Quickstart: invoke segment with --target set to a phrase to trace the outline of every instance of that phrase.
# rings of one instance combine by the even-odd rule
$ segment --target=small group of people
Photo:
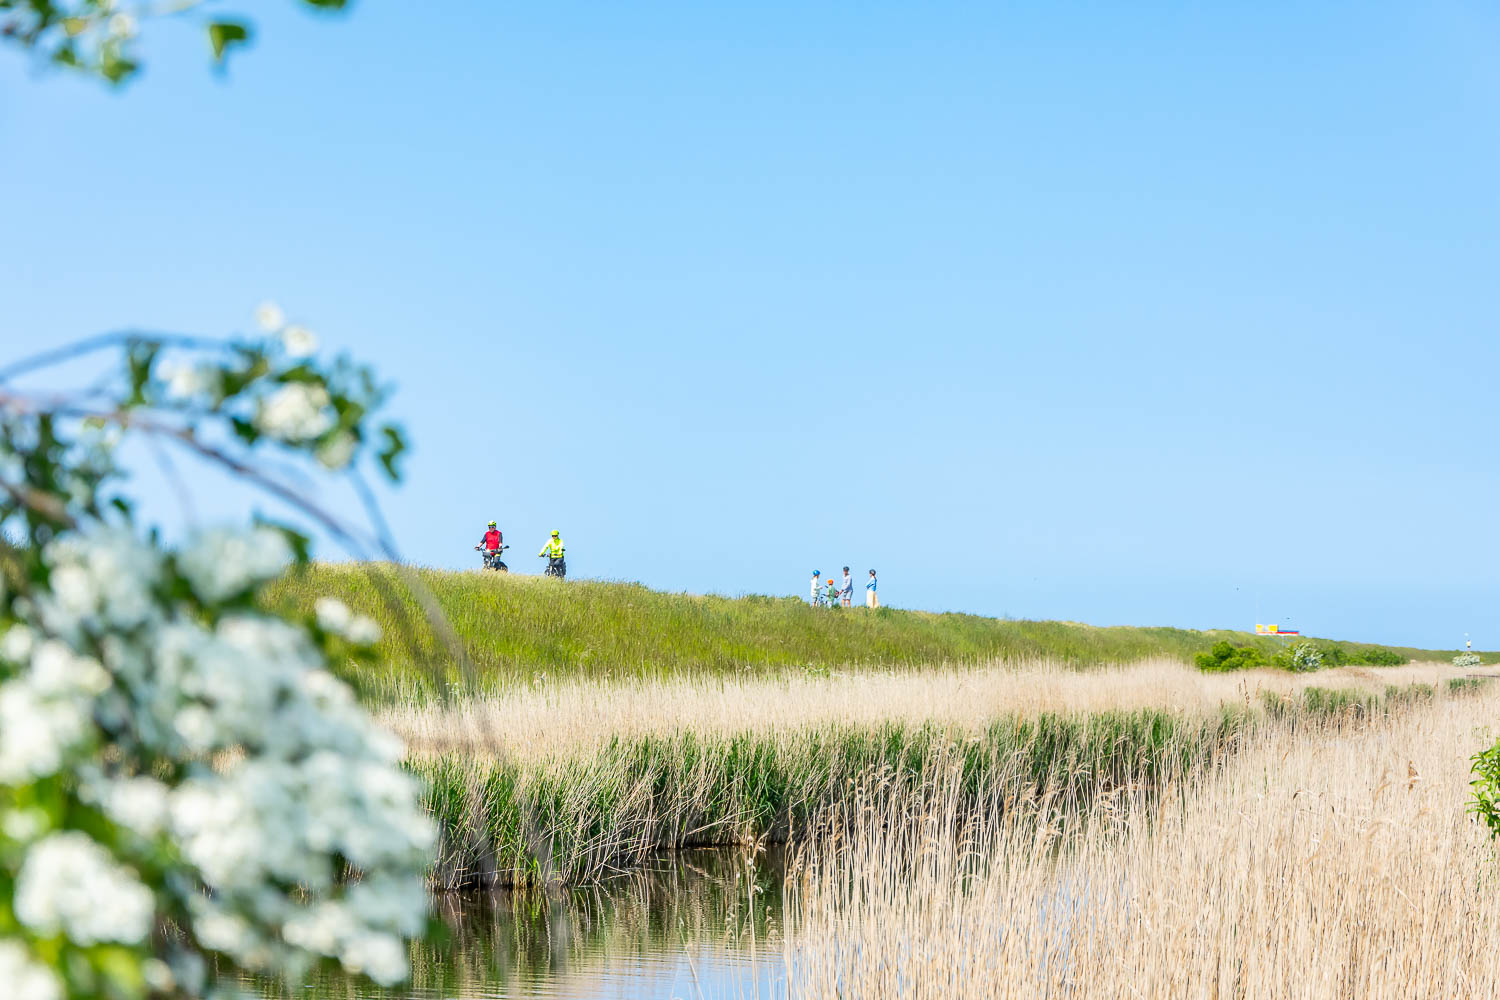
[[[565,548],[558,530],[553,530],[548,540],[537,555],[548,559],[546,575],[566,578]],[[496,520],[488,521],[487,529],[476,549],[485,555],[486,567],[496,563],[501,570],[505,568],[503,563],[498,562],[500,554],[506,546],[503,542],[503,533],[498,529]]]
[[[811,584],[811,603],[813,607],[851,607],[854,588],[854,581],[850,574],[850,567],[844,566],[842,580],[836,580],[832,573],[827,577],[826,586],[821,581],[821,571],[813,570]],[[872,568],[865,583],[866,597],[866,606],[872,609],[879,608],[876,570]]]

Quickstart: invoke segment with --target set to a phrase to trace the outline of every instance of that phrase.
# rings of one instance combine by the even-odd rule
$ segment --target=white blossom
[[[51,835],[30,848],[16,878],[14,908],[17,920],[44,936],[63,931],[72,941],[85,946],[107,941],[131,944],[142,942],[151,929],[155,906],[152,894],[130,871],[121,866],[97,843],[79,831],[65,831]]]
[[[328,900],[309,907],[286,922],[281,932],[288,942],[322,954],[332,955],[337,954],[342,942],[348,939],[360,926],[348,907],[339,901]]]
[[[162,365],[161,374],[165,378],[168,397],[177,401],[185,401],[209,394],[216,394],[219,390],[219,371],[211,365],[203,364],[170,363]]]
[[[76,655],[66,644],[56,640],[48,640],[36,648],[31,660],[27,681],[40,696],[49,698],[64,697],[80,694],[98,694],[109,685],[109,676],[93,658]]]
[[[54,773],[60,769],[68,752],[82,743],[89,731],[89,719],[86,708],[75,699],[50,697],[36,690],[23,676],[0,685],[0,785],[17,784]]]
[[[118,38],[130,38],[136,34],[137,28],[135,18],[130,14],[123,12],[119,12],[110,17],[107,23],[108,34]]]
[[[350,971],[361,972],[379,984],[389,986],[402,980],[407,976],[408,968],[406,948],[400,938],[388,933],[368,933],[357,936],[344,947],[341,956],[343,963]]]
[[[280,306],[272,301],[265,301],[255,310],[255,316],[257,323],[265,332],[274,333],[282,329],[286,322],[284,313]]]
[[[50,593],[41,599],[38,607],[43,623],[53,631],[69,636],[82,627],[98,633],[112,628],[129,629],[141,625],[156,609],[151,590],[160,582],[161,558],[152,548],[127,534],[102,531],[73,536],[49,544],[43,555],[50,568]]]
[[[210,602],[218,602],[242,593],[281,574],[291,563],[293,554],[283,534],[273,528],[259,527],[248,532],[225,529],[211,529],[199,533],[177,556],[177,566],[201,599]]]
[[[355,437],[347,432],[340,432],[318,447],[315,456],[321,465],[331,470],[339,470],[347,467],[353,458],[357,445]]]
[[[9,839],[18,843],[27,843],[37,838],[49,829],[50,821],[46,812],[38,808],[33,808],[10,810],[0,815],[0,832]]]
[[[318,338],[314,333],[305,327],[293,324],[285,327],[281,332],[281,339],[283,347],[288,356],[295,358],[304,358],[312,356],[318,349]]]
[[[352,615],[348,607],[341,601],[335,598],[327,597],[321,597],[315,603],[315,614],[319,627],[328,632],[342,635],[348,627],[352,619]]]
[[[100,791],[101,805],[110,818],[124,827],[144,837],[155,837],[164,827],[168,807],[168,789],[166,785],[150,777],[140,776],[113,780]]]
[[[262,432],[277,439],[291,443],[301,443],[318,438],[334,426],[336,418],[330,406],[331,398],[324,386],[299,382],[291,382],[280,386],[267,397],[260,401],[255,419],[255,426]]]
[[[350,622],[345,634],[346,638],[352,643],[363,646],[369,646],[379,642],[382,634],[380,627],[371,617],[361,615],[356,617]]]
[[[169,964],[157,958],[152,958],[143,963],[142,972],[147,986],[154,992],[160,994],[169,994],[173,992],[177,984],[176,979]]]
[[[0,657],[14,664],[23,664],[29,660],[35,640],[33,631],[25,625],[17,624],[10,627],[0,639]]]
[[[64,565],[54,570],[49,582],[56,609],[71,620],[76,621],[92,614],[96,610],[99,596],[89,575],[80,565]]]
[[[63,996],[62,983],[53,971],[37,962],[30,956],[21,942],[13,939],[0,939],[0,983],[6,984],[8,997],[12,1000],[59,1000]]]
[[[0,636],[0,654],[18,669],[0,688],[0,786],[69,769],[83,799],[98,806],[114,824],[144,837],[171,836],[179,869],[165,891],[188,912],[191,941],[229,956],[242,968],[296,979],[317,954],[336,958],[349,970],[391,985],[407,974],[404,938],[420,933],[428,906],[420,875],[435,841],[435,825],[421,809],[416,781],[400,769],[401,743],[371,722],[345,685],[328,673],[310,632],[278,618],[222,607],[283,571],[292,556],[281,532],[263,527],[247,531],[213,530],[196,535],[169,563],[159,551],[127,536],[68,535],[44,551],[53,587],[17,604],[19,617],[37,619],[53,637],[39,642],[35,628],[17,626]],[[102,846],[78,831],[50,832],[50,819],[11,811],[0,816],[0,827],[12,842],[29,846],[15,884],[13,911],[35,933],[63,933],[74,946],[109,941],[143,945],[157,908],[152,892]],[[176,760],[183,776],[170,786],[152,776],[107,776],[95,757],[96,719],[124,728],[146,754]],[[358,642],[374,642],[380,629],[331,598],[317,607],[320,622]],[[186,995],[199,997],[211,984],[204,965],[187,955],[168,956],[171,968],[156,969]],[[192,607],[167,604],[167,573],[174,570],[220,618],[205,622]],[[364,873],[358,884],[341,885],[345,860]]]
[[[0,481],[16,484],[22,481],[26,474],[24,461],[13,452],[7,451],[0,454]]]

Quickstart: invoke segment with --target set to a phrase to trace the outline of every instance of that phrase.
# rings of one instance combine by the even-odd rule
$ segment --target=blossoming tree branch
[[[158,17],[198,18],[215,63],[222,65],[231,51],[252,41],[254,27],[242,18],[202,12],[213,5],[206,0],[144,0],[132,3],[128,0],[0,0],[0,38],[19,44],[50,63],[92,74],[118,86],[139,72],[140,64],[135,48],[142,21]],[[324,10],[343,10],[348,0],[297,0],[302,7]]]
[[[353,546],[378,545],[379,529],[342,524],[279,474],[288,463],[354,476],[363,463],[394,481],[405,444],[399,428],[373,419],[383,395],[371,370],[346,359],[320,361],[315,337],[267,304],[259,312],[261,336],[231,341],[133,333],[106,336],[0,369],[0,526],[11,540],[0,553],[0,977],[20,1000],[84,997],[210,996],[250,972],[299,981],[318,963],[334,963],[388,985],[407,975],[407,939],[424,931],[427,916],[423,875],[435,837],[413,781],[398,767],[401,746],[373,724],[327,667],[331,657],[362,657],[379,635],[374,623],[327,599],[307,621],[276,617],[255,605],[257,588],[308,557],[308,535],[285,525],[209,526],[170,546],[139,523],[116,456],[132,437],[218,465],[267,492],[317,528]],[[119,353],[115,374],[75,392],[44,392],[16,387],[39,370],[109,351]]]

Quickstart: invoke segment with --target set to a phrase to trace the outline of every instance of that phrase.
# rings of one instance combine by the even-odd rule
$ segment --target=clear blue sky
[[[222,79],[206,69],[206,44],[184,25],[150,26],[145,75],[122,92],[32,69],[16,52],[1,51],[0,354],[131,324],[215,334],[241,329],[264,298],[391,374],[417,450],[388,510],[407,557],[423,563],[468,567],[485,520],[498,517],[525,571],[550,528],[563,529],[573,573],[675,590],[804,594],[810,570],[877,567],[890,605],[1115,624],[1250,627],[1259,615],[1322,635],[1424,645],[1500,645],[1493,378],[1500,358],[1500,15],[1492,3],[1021,4],[363,3],[345,18],[308,17],[289,3],[240,4],[260,33]]]

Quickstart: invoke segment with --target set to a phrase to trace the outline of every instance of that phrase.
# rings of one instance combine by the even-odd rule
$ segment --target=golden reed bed
[[[953,790],[940,781],[895,797],[874,789],[859,815],[808,845],[789,883],[783,948],[790,996],[813,998],[1217,998],[1325,1000],[1500,997],[1500,882],[1495,843],[1466,813],[1470,756],[1496,739],[1500,697],[1495,685],[1476,695],[1444,697],[1369,723],[1267,730],[1224,768],[1174,795],[1105,797],[1087,815],[1021,816],[965,828],[951,808]],[[1147,696],[1133,685],[1176,698],[1222,697],[1244,678],[1186,678],[1163,666],[1092,678],[1122,697]],[[1043,673],[1035,704],[1086,706],[1105,696]],[[1296,684],[1302,679],[1267,676],[1256,682]]]
[[[715,677],[623,682],[576,680],[537,683],[497,695],[439,704],[388,707],[377,714],[381,721],[405,741],[412,756],[452,751],[508,755],[520,760],[568,756],[612,738],[686,731],[718,735],[749,731],[763,733],[833,723],[874,725],[890,721],[982,726],[1005,714],[1080,713],[1148,708],[1188,711],[1211,710],[1229,701],[1259,701],[1262,692],[1290,693],[1311,686],[1382,691],[1387,685],[1440,684],[1465,672],[1434,664],[1389,668],[1343,668],[1302,675],[1268,670],[1209,675],[1175,661],[1163,660],[1083,672],[1048,663],[974,668],[935,667],[918,671],[858,671],[824,676],[730,679]]]

